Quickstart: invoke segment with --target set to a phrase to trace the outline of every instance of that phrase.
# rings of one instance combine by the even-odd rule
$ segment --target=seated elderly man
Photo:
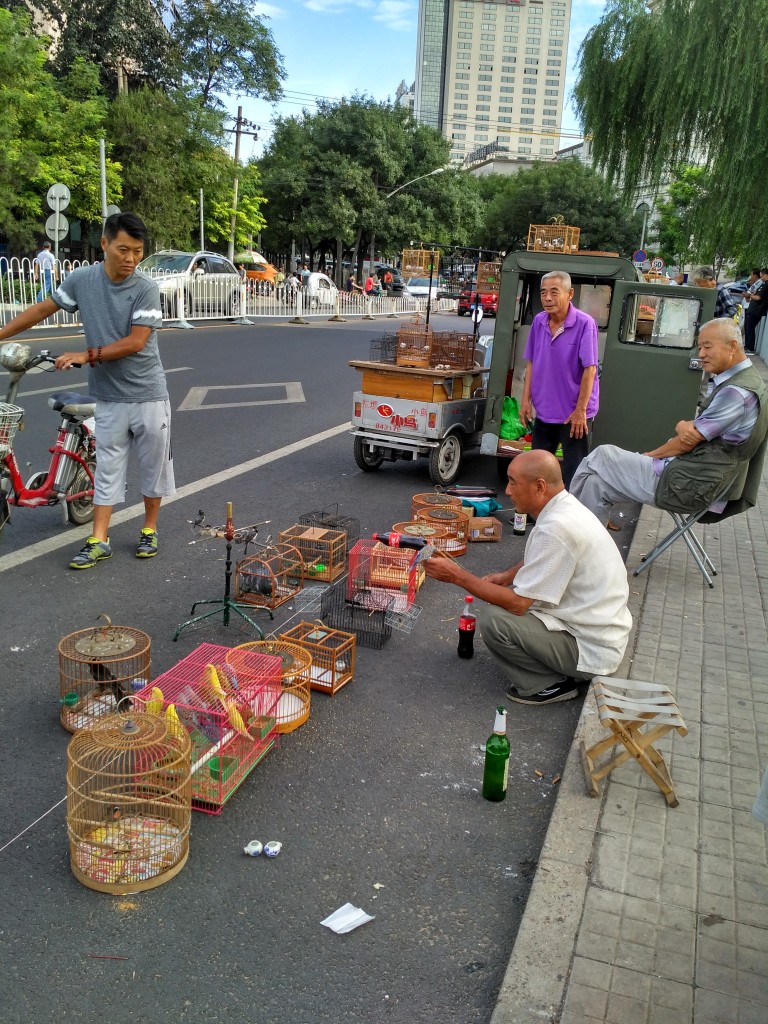
[[[680,514],[694,513],[706,508],[720,514],[728,502],[719,500],[725,489],[731,485],[727,497],[740,499],[739,511],[755,503],[756,495],[748,493],[745,485],[749,461],[761,446],[768,429],[768,403],[765,386],[744,351],[739,327],[733,320],[721,318],[707,322],[700,330],[699,353],[704,371],[710,376],[710,390],[694,420],[677,422],[675,436],[654,450],[643,454],[627,451],[612,445],[600,445],[585,459],[572,480],[570,491],[607,526],[614,502],[637,501]]]
[[[514,684],[506,694],[511,701],[528,705],[544,705],[570,700],[578,695],[577,681],[586,681],[596,675],[613,673],[619,666],[625,650],[632,621],[627,605],[628,587],[625,568],[617,548],[598,520],[565,490],[558,461],[551,453],[536,449],[516,456],[509,465],[506,491],[516,510],[533,516],[537,521],[527,540],[523,560],[508,570],[479,578],[440,552],[423,562],[427,576],[454,584],[487,603],[478,612],[478,622],[485,645]]]

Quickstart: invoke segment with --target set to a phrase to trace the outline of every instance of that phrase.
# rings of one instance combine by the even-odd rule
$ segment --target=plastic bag
[[[499,438],[505,440],[516,440],[524,436],[527,432],[527,427],[521,422],[518,402],[516,398],[509,396],[505,396],[502,411]]]
[[[490,516],[493,512],[502,508],[502,506],[492,498],[478,499],[480,498],[462,498],[462,506],[467,506],[473,508],[476,516],[481,517]]]

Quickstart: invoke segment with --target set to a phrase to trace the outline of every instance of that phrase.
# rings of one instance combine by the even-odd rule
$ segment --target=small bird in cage
[[[105,664],[98,662],[89,662],[89,670],[94,680],[98,685],[98,690],[101,695],[111,692],[117,704],[129,695],[127,692]]]

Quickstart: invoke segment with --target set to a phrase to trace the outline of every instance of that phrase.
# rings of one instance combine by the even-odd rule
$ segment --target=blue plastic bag
[[[462,498],[462,505],[473,508],[476,516],[485,517],[502,508],[502,506],[492,498],[483,499],[471,498]]]

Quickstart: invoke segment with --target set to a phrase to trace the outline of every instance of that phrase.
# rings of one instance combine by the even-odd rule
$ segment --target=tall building
[[[440,130],[452,142],[451,159],[457,163],[486,143],[495,143],[512,156],[548,159],[553,158],[562,118],[571,0],[420,0],[415,93],[415,114],[417,119]]]

